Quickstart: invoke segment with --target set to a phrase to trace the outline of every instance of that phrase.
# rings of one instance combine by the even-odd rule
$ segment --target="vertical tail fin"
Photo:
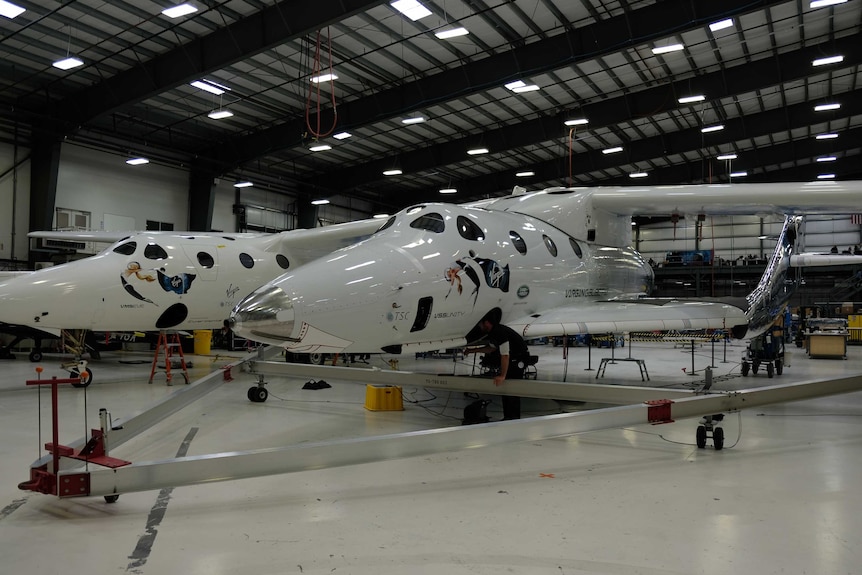
[[[794,251],[801,217],[797,216],[787,216],[776,246],[769,260],[765,270],[755,289],[747,296],[748,308],[746,312],[749,323],[748,337],[753,337],[759,335],[768,329],[782,312],[795,291],[797,284],[796,279],[789,276],[788,271],[791,266],[791,257]]]

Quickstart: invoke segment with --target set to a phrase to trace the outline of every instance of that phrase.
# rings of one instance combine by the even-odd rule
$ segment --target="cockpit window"
[[[158,260],[163,259],[167,259],[168,255],[166,251],[162,247],[157,244],[148,244],[144,251],[144,255],[147,259]]]
[[[390,227],[394,224],[396,220],[396,216],[391,216],[374,232],[376,233],[382,231]]]
[[[578,258],[582,258],[583,257],[582,250],[580,246],[576,240],[570,237],[569,241],[573,250],[575,254]]]
[[[430,231],[434,233],[442,233],[445,229],[445,224],[443,216],[439,213],[431,212],[433,213],[424,214],[409,224],[411,228],[422,229]]]
[[[206,252],[202,251],[197,253],[197,258],[199,263],[202,267],[206,269],[210,269],[214,267],[215,263],[213,256]]]
[[[555,244],[553,240],[548,236],[543,234],[543,240],[548,250],[553,257],[556,257],[558,252]]]
[[[457,226],[459,234],[464,238],[473,241],[484,240],[484,233],[480,227],[469,218],[462,216],[458,216],[457,221]]]
[[[517,232],[513,231],[509,231],[509,235],[515,248],[520,254],[525,255],[527,252],[527,246],[525,242],[521,236]]]
[[[131,241],[119,245],[113,249],[113,252],[118,253],[124,255],[131,255],[135,253],[137,243],[133,241]]]

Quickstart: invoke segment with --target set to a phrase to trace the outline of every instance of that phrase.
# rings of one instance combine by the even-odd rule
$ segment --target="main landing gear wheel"
[[[78,388],[83,388],[89,386],[92,381],[93,377],[92,371],[85,367],[83,371],[81,371],[78,368],[74,368],[69,372],[70,378],[74,378],[81,377],[81,383],[73,383],[72,386]]]
[[[119,494],[113,494],[111,495],[105,495],[104,498],[106,503],[110,504],[114,503],[118,500],[119,496]]]
[[[268,392],[265,387],[257,386],[253,386],[248,389],[247,395],[248,399],[252,402],[261,403],[266,401],[268,397]]]
[[[41,362],[43,358],[43,354],[41,350],[35,350],[31,351],[28,357],[29,357],[30,362],[36,363]]]

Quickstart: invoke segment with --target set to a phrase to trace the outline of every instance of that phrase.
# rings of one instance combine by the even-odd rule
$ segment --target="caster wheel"
[[[70,371],[69,374],[70,378],[81,377],[81,383],[73,383],[72,386],[78,388],[83,388],[89,386],[92,381],[93,377],[91,370],[85,368],[83,373],[79,372],[76,368],[74,371]]]
[[[775,363],[775,373],[780,376],[783,372],[783,362],[780,360],[776,360]]]
[[[30,352],[29,356],[29,360],[34,363],[41,362],[43,358],[43,354],[42,354],[41,350],[35,350]]]
[[[742,364],[741,371],[742,375],[747,377],[749,374],[750,369],[750,365],[747,361]]]
[[[110,504],[114,503],[118,500],[119,496],[119,494],[113,494],[111,495],[105,495],[104,498],[106,503]]]
[[[769,378],[773,378],[774,374],[774,366],[772,363],[768,363],[766,366],[768,379]]]
[[[696,434],[696,439],[697,447],[702,449],[706,447],[706,438],[707,434],[705,426],[701,425],[697,427]]]
[[[713,442],[715,450],[722,450],[724,446],[724,437],[723,428],[719,427],[715,427],[713,431]]]

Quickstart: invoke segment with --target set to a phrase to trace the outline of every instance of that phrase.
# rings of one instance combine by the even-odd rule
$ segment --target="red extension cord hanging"
[[[332,55],[331,40],[328,26],[326,32],[326,39],[328,55],[328,66],[330,78],[329,82],[332,84],[330,99],[332,105],[333,117],[331,126],[325,132],[321,130],[321,118],[322,106],[321,87],[322,81],[312,82],[311,79],[321,76],[321,31],[317,33],[314,56],[311,68],[306,105],[306,124],[309,136],[316,139],[322,138],[331,134],[335,129],[337,121],[337,111],[334,87],[334,77],[332,67]],[[316,116],[316,125],[312,127],[311,115],[313,94],[317,100],[314,105]]]

